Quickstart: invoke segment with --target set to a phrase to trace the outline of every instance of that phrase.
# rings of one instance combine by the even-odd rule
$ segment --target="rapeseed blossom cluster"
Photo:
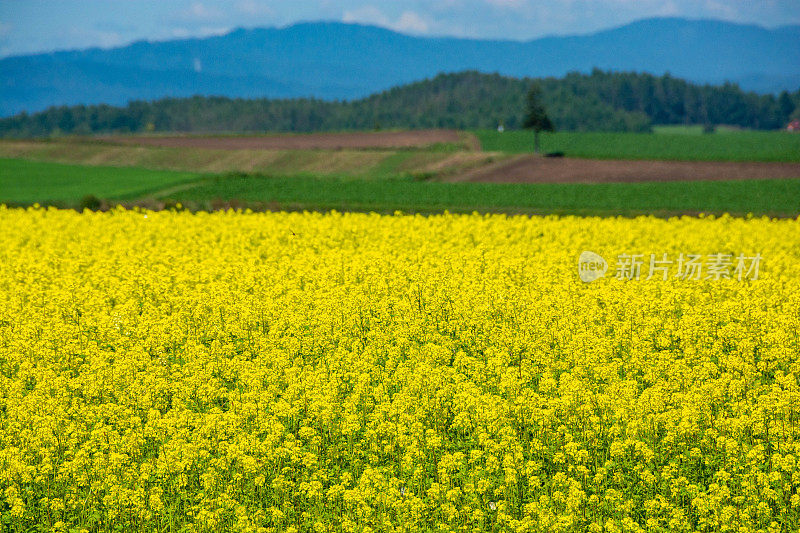
[[[373,214],[138,211],[83,212],[0,208],[0,530],[101,531],[536,531],[647,532],[690,531],[783,532],[800,530],[800,361],[800,221],[746,218],[594,218],[485,215],[388,216]],[[758,280],[656,278],[636,281],[611,276],[587,284],[578,280],[577,259],[583,249],[611,258],[619,254],[761,254]]]

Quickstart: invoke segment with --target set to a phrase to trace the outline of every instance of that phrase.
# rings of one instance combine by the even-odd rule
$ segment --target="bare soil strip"
[[[211,137],[193,136],[133,136],[129,137],[119,136],[101,138],[107,142],[117,144],[166,147],[185,147],[207,149],[247,150],[328,149],[406,148],[415,147],[423,147],[441,143],[459,143],[463,141],[457,130],[421,130],[419,131],[327,133],[255,136],[215,136]]]
[[[779,179],[786,178],[800,178],[800,163],[714,162],[597,160],[564,158],[550,158],[524,155],[451,177],[450,181],[490,182],[501,183],[595,183],[706,180]]]

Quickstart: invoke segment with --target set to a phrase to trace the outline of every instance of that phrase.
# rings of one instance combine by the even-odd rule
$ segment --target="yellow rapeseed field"
[[[784,532],[800,530],[800,343],[800,220],[721,218],[607,218],[279,213],[114,211],[103,213],[0,208],[0,531],[689,531]],[[589,250],[608,260],[607,274],[587,284],[578,278],[578,256]],[[700,255],[706,268],[696,280],[678,277],[680,256]],[[617,274],[617,263],[641,253],[642,277]],[[759,273],[736,271],[738,257],[760,258]],[[651,253],[670,267],[647,280]]]

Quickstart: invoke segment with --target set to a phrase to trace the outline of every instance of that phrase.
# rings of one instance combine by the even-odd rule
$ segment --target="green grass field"
[[[0,202],[12,204],[52,203],[75,206],[87,195],[93,195],[100,198],[134,198],[146,195],[151,192],[185,182],[198,179],[199,175],[195,173],[149,170],[137,168],[116,168],[93,166],[72,165],[11,159],[0,159]]]
[[[236,205],[261,209],[357,210],[387,212],[401,210],[410,212],[455,211],[620,215],[651,214],[664,215],[705,212],[710,213],[793,215],[800,213],[800,180],[714,181],[618,184],[505,184],[420,181],[407,177],[376,180],[306,175],[289,177],[237,174],[218,175],[107,167],[88,167],[16,160],[0,159],[0,203],[22,205],[35,203],[79,207],[83,198],[89,195],[104,199],[111,205],[117,203],[151,205],[156,201],[171,204],[178,202],[195,209],[210,209],[219,205]]]
[[[495,211],[574,214],[619,214],[628,215],[645,213],[662,214],[693,212],[744,214],[800,214],[800,180],[770,180],[697,182],[585,184],[513,184],[418,182],[406,179],[378,181],[310,177],[274,178],[259,176],[219,176],[202,182],[197,186],[166,197],[191,205],[205,206],[216,200],[238,200],[255,207],[372,210],[389,212],[397,209],[407,211]]]
[[[727,161],[800,162],[800,135],[783,132],[746,131],[703,135],[686,134],[692,130],[677,133],[673,127],[671,132],[655,134],[623,133],[587,133],[561,132],[541,134],[541,148],[543,152],[564,152],[567,157],[607,159]],[[534,133],[527,131],[506,131],[502,133],[492,130],[475,131],[484,150],[514,153],[534,152]]]

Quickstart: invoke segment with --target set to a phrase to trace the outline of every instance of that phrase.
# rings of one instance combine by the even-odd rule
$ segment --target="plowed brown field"
[[[787,178],[800,178],[800,163],[711,162],[675,161],[633,161],[560,158],[548,158],[524,155],[473,170],[455,177],[456,181],[524,183],[572,183],[633,182],[699,180],[776,179]]]

